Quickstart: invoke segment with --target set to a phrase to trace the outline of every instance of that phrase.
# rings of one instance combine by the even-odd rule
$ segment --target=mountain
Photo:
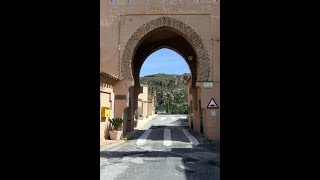
[[[188,106],[187,108],[188,103],[187,88],[185,84],[188,79],[191,75],[189,73],[185,73],[181,75],[173,74],[164,74],[160,73],[158,74],[148,75],[140,78],[140,84],[148,84],[148,92],[151,93],[155,90],[157,95],[156,111],[160,110],[164,110],[170,114],[188,114]]]

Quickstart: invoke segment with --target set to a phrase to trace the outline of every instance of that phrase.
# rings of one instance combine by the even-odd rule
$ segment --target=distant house
[[[141,85],[143,88],[143,93],[140,93],[138,96],[138,108],[137,110],[138,116],[143,116],[141,117],[145,118],[148,116],[153,116],[155,113],[156,94],[156,92],[155,91],[149,94],[148,93],[148,85],[144,84],[141,84]]]
[[[151,116],[155,114],[155,110],[156,98],[156,91],[153,91],[155,92],[149,94],[148,97],[148,108],[147,106],[148,111],[148,115],[152,115]]]
[[[141,84],[141,87],[143,87],[143,92],[138,95],[138,116],[142,116],[144,119],[147,115],[148,99],[148,86],[144,84]]]

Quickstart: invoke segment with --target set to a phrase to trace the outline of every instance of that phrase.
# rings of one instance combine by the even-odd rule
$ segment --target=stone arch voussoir
[[[165,26],[170,27],[179,32],[179,34],[185,38],[191,45],[195,50],[197,54],[197,58],[200,64],[199,81],[208,81],[209,77],[210,67],[210,61],[209,56],[201,37],[188,25],[181,21],[175,18],[171,17],[163,16],[165,17],[160,17],[150,21],[144,24],[135,31],[130,38],[127,43],[123,52],[121,63],[121,73],[122,79],[133,79],[131,64],[135,52],[135,50],[139,45],[140,40],[146,35],[153,30]]]

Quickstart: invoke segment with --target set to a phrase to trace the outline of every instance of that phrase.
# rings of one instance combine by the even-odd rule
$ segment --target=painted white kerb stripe
[[[166,146],[171,146],[172,144],[171,136],[171,132],[170,129],[164,129],[164,139],[163,144]]]
[[[184,133],[187,137],[192,145],[199,145],[199,143],[196,138],[191,135],[188,130],[183,130]]]
[[[150,129],[149,129],[141,135],[136,143],[138,146],[144,145],[146,142],[147,137],[148,137],[152,130]]]

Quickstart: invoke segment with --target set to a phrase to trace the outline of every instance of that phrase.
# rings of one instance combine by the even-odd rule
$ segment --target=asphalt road
[[[148,123],[144,129],[140,130],[130,138],[127,142],[100,152],[100,180],[107,180],[115,179],[124,180],[128,179],[133,180],[182,180],[205,179],[220,180],[220,144],[207,141],[204,137],[196,134],[187,125],[187,120],[185,115],[160,115]]]

